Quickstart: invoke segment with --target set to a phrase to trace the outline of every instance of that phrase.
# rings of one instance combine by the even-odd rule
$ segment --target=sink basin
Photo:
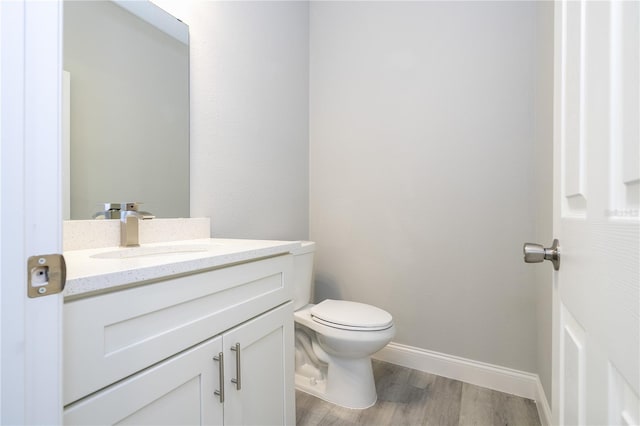
[[[205,252],[210,250],[211,245],[199,244],[194,245],[182,245],[160,246],[147,246],[127,248],[121,248],[105,252],[98,253],[91,256],[90,257],[98,259],[120,259],[144,257],[159,256],[171,254],[190,253]]]

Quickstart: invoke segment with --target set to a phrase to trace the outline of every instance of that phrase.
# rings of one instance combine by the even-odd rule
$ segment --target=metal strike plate
[[[51,254],[47,255],[42,255],[32,256],[28,258],[28,297],[33,298],[41,297],[62,292],[66,282],[66,264],[63,255],[59,254]]]

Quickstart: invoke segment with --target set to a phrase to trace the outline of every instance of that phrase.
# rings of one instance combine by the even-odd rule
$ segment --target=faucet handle
[[[146,220],[154,219],[156,216],[149,212],[139,210],[139,208],[142,203],[138,202],[128,202],[120,204],[120,208],[121,214],[127,215],[128,214],[134,214],[126,212],[134,212],[139,219]]]
[[[138,211],[138,209],[141,203],[137,202],[124,202],[126,203],[121,203],[119,207],[121,211]]]
[[[103,203],[104,209],[93,214],[92,217],[94,219],[117,219],[120,217],[121,203]]]

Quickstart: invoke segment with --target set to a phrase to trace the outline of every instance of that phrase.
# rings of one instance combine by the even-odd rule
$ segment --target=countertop
[[[159,243],[145,244],[138,248],[125,248],[113,247],[68,251],[64,252],[67,268],[67,278],[64,293],[65,300],[71,300],[80,297],[103,293],[124,287],[128,287],[164,278],[202,270],[210,269],[276,255],[288,253],[300,247],[300,241],[245,240],[239,239],[211,239],[207,238]],[[106,256],[112,258],[96,258],[96,256]]]

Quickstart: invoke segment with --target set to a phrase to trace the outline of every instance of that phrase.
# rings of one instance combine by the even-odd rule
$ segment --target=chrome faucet
[[[120,219],[120,232],[121,236],[120,247],[135,247],[139,246],[139,220],[148,220],[156,217],[148,212],[138,210],[140,203],[132,202],[126,203],[104,203],[104,211],[97,212],[93,216],[94,219]]]
[[[151,213],[138,210],[139,204],[137,203],[130,202],[120,204],[120,231],[121,236],[120,247],[135,247],[139,246],[139,220],[153,219],[154,217]]]

